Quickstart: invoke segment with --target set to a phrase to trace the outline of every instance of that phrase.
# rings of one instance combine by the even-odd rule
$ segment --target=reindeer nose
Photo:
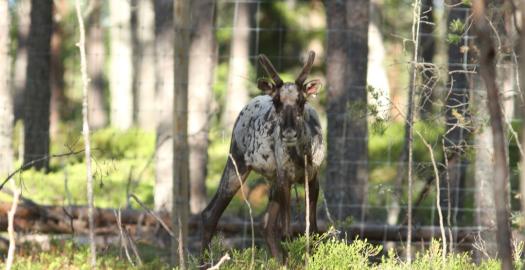
[[[294,143],[297,138],[297,132],[293,129],[286,129],[282,131],[283,140],[287,143]]]

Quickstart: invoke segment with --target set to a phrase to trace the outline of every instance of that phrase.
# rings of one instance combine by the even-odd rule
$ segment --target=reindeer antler
[[[283,85],[283,81],[282,80],[278,74],[275,68],[270,61],[264,54],[260,54],[258,58],[260,64],[264,69],[266,72],[272,79],[277,87],[281,87]]]
[[[298,76],[295,82],[298,85],[302,85],[305,81],[311,70],[315,57],[315,52],[311,51],[309,51],[308,54],[308,58],[301,72]]]

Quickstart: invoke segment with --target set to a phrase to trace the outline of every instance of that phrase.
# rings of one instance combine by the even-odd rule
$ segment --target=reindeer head
[[[321,85],[320,80],[313,80],[305,82],[310,72],[315,56],[314,52],[310,50],[307,60],[295,82],[283,82],[273,65],[264,54],[259,55],[259,62],[271,79],[262,78],[258,80],[258,88],[267,94],[272,96],[273,104],[278,115],[278,120],[281,134],[279,134],[286,145],[291,146],[296,145],[299,136],[301,136],[304,125],[304,108],[308,97],[317,93]]]

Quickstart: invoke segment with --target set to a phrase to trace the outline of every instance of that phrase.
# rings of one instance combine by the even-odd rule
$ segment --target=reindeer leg
[[[201,255],[203,255],[205,250],[209,248],[210,241],[215,233],[218,221],[225,209],[239,189],[241,185],[235,169],[234,163],[232,161],[229,157],[226,165],[217,191],[213,198],[201,214]],[[251,170],[248,166],[245,165],[244,159],[240,158],[234,156],[241,180],[244,183]]]
[[[318,232],[317,221],[317,203],[319,195],[319,183],[316,175],[310,182],[309,180],[309,195],[308,193],[309,199],[309,211],[310,233],[316,233]]]
[[[267,214],[267,220],[265,226],[265,239],[268,245],[271,255],[279,261],[283,263],[283,256],[282,249],[280,244],[281,234],[279,223],[280,206],[277,194],[275,193],[279,193],[278,189],[272,188],[268,205]]]
[[[284,172],[278,173],[277,185],[278,193],[278,199],[281,206],[280,213],[280,218],[282,226],[282,233],[285,238],[290,238],[291,236],[290,222],[291,210],[291,184]]]

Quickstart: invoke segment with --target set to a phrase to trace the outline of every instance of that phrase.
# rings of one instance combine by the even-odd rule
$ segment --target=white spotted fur
[[[246,165],[258,173],[266,177],[270,180],[274,180],[276,177],[277,168],[283,169],[287,175],[293,182],[304,181],[304,169],[299,170],[289,154],[286,146],[279,137],[279,127],[277,114],[271,97],[267,95],[262,95],[254,98],[245,106],[239,115],[233,130],[232,143],[234,142],[244,155]],[[319,118],[315,110],[306,103],[304,111],[305,129],[304,134],[301,141],[297,143],[296,150],[298,154],[303,156],[306,154],[310,156],[312,161],[308,174],[311,177],[316,174],[324,158],[324,149],[321,128],[319,122]],[[317,124],[313,130],[306,124],[312,120]]]

